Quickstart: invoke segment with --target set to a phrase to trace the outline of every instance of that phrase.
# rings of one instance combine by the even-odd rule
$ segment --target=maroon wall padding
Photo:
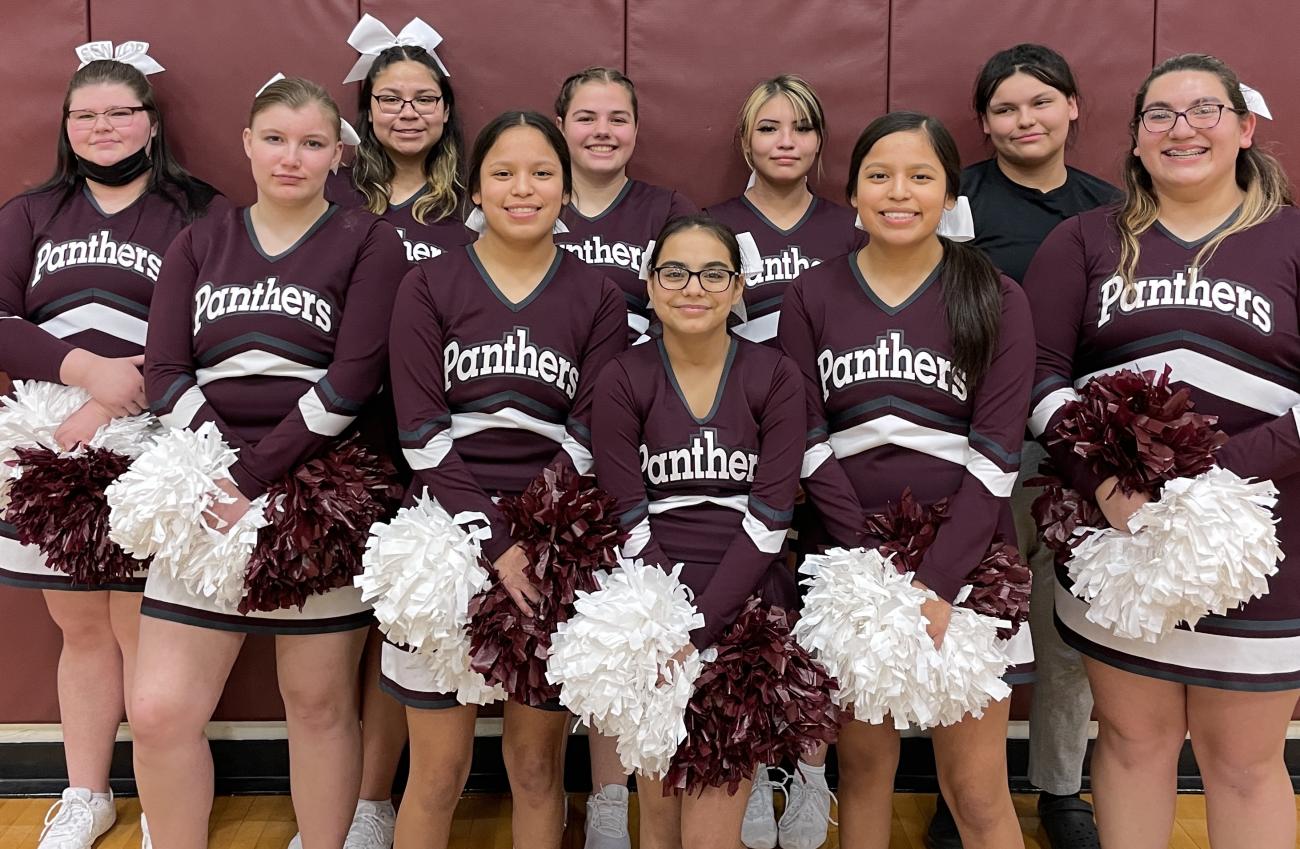
[[[984,159],[993,155],[970,105],[975,78],[992,52],[1023,42],[1036,41],[1052,47],[1068,58],[1085,101],[1077,143],[1068,156],[1070,163],[1114,182],[1127,144],[1127,125],[1132,92],[1151,68],[1154,2],[1044,3],[1033,0],[1011,0],[994,7],[976,3],[955,3],[948,0],[912,0],[893,4],[890,49],[889,109],[913,109],[939,116],[958,139],[964,164]]]
[[[631,170],[636,177],[681,189],[702,206],[735,195],[748,177],[736,143],[736,120],[742,98],[757,81],[788,71],[806,76],[824,99],[830,128],[818,192],[841,201],[849,149],[865,123],[888,108],[916,108],[939,115],[956,134],[967,162],[990,155],[968,106],[974,76],[990,52],[1020,41],[1039,39],[1070,58],[1085,94],[1084,123],[1070,162],[1113,180],[1127,144],[1125,127],[1133,93],[1155,59],[1191,49],[1217,53],[1265,94],[1278,119],[1261,123],[1260,137],[1294,168],[1300,168],[1300,91],[1295,85],[1290,38],[1300,27],[1300,7],[1255,0],[1209,8],[1193,0],[1048,4],[1032,0],[1008,0],[997,7],[944,0],[861,0],[852,4],[810,0],[797,6],[703,4],[678,0],[538,0],[529,3],[494,0],[436,6],[408,0],[315,0],[307,13],[265,0],[240,0],[202,5],[113,0],[48,0],[7,10],[0,32],[0,111],[9,117],[6,167],[0,170],[0,199],[42,181],[52,170],[62,95],[77,62],[72,48],[88,39],[145,39],[166,71],[151,78],[166,116],[170,142],[185,165],[242,204],[254,198],[240,139],[254,91],[276,72],[307,76],[328,86],[350,119],[356,112],[357,86],[340,83],[357,56],[344,40],[361,13],[371,13],[395,31],[418,14],[445,37],[438,53],[451,71],[467,145],[490,118],[508,107],[550,111],[559,84],[569,73],[596,63],[624,69],[638,84],[642,124]],[[54,674],[60,638],[36,593],[0,587],[0,663],[0,723],[58,721]],[[282,716],[270,639],[250,639],[217,712],[218,719],[259,720]],[[1013,717],[1025,717],[1023,690],[1013,705]]]
[[[866,0],[848,5],[830,0],[810,0],[795,6],[769,3],[734,4],[662,0],[652,3],[628,4],[627,72],[637,85],[641,112],[638,147],[631,170],[644,180],[681,189],[702,206],[732,197],[744,190],[748,174],[737,140],[737,120],[742,101],[756,83],[783,73],[797,73],[808,79],[823,100],[830,131],[823,157],[824,179],[816,183],[818,191],[842,203],[845,165],[853,142],[865,123],[885,108],[889,9],[887,0]]]
[[[68,79],[78,64],[73,48],[87,41],[86,0],[50,0],[38,3],[7,4],[0,27],[0,78],[6,82],[0,89],[0,112],[7,116],[4,149],[5,165],[0,171],[0,199],[44,181],[53,170],[55,145],[62,125],[60,111]]]
[[[1300,30],[1300,3],[1272,3],[1267,0],[1243,0],[1228,4],[1208,4],[1190,0],[1160,0],[1157,7],[1154,60],[1158,62],[1177,54],[1188,52],[1208,52],[1227,62],[1244,82],[1262,92],[1274,117],[1272,121],[1259,119],[1256,134],[1257,143],[1280,159],[1288,171],[1294,189],[1300,181],[1300,64],[1296,58],[1295,36]]]

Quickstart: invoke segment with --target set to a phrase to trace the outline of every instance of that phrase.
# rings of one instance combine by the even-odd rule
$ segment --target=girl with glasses
[[[1211,55],[1187,54],[1164,60],[1143,82],[1134,101],[1124,170],[1125,198],[1119,208],[1089,211],[1057,227],[1036,254],[1025,280],[1039,336],[1032,426],[1071,488],[1094,498],[1111,527],[1120,528],[1153,493],[1123,494],[1050,439],[1064,406],[1091,375],[1126,368],[1171,372],[1170,386],[1189,390],[1197,413],[1213,415],[1229,440],[1214,454],[1217,464],[1241,476],[1272,480],[1279,490],[1277,538],[1283,551],[1294,556],[1300,537],[1293,506],[1299,496],[1300,440],[1295,415],[1300,396],[1300,326],[1296,316],[1300,277],[1300,223],[1286,175],[1276,160],[1258,148],[1256,116],[1248,112],[1238,76]],[[1167,846],[1173,827],[1178,758],[1188,734],[1205,784],[1210,840],[1216,849],[1292,847],[1297,835],[1293,793],[1282,758],[1286,730],[1300,692],[1300,574],[1287,561],[1268,581],[1269,593],[1221,616],[1207,615],[1192,630],[1181,626],[1155,643],[1118,637],[1086,619],[1087,605],[1068,591],[1068,577],[1058,568],[1056,623],[1064,640],[1083,654],[1100,722],[1091,776],[1101,843],[1142,849]]]
[[[942,523],[915,574],[916,584],[935,593],[922,607],[934,644],[942,644],[954,601],[993,540],[1015,540],[1009,497],[1016,475],[1033,371],[1034,338],[1027,301],[1016,283],[1000,275],[981,251],[937,235],[942,214],[956,202],[960,165],[954,139],[935,118],[911,112],[893,112],[872,122],[859,137],[851,156],[846,192],[871,239],[864,248],[806,273],[789,289],[778,332],[782,348],[802,369],[807,398],[809,443],[803,466],[805,490],[834,542],[845,547],[883,542],[863,535],[866,516],[882,513],[909,488],[921,507],[947,498],[949,518]],[[932,729],[940,787],[951,803],[965,845],[1008,849],[1024,845],[1007,785],[1006,737],[1010,698],[988,705],[980,718],[968,715],[953,725]],[[838,742],[841,845],[848,849],[888,846],[899,737],[890,720],[874,726],[851,718],[843,724]],[[1023,628],[1012,641],[1028,642]],[[1011,667],[1007,678],[1025,671]]]
[[[661,338],[623,353],[605,369],[597,386],[592,426],[597,480],[617,500],[622,522],[630,534],[622,554],[667,569],[683,563],[682,577],[705,621],[678,655],[681,660],[716,643],[752,596],[790,611],[798,596],[782,552],[798,483],[805,421],[799,373],[793,362],[773,349],[737,338],[727,331],[732,308],[742,297],[739,248],[731,229],[707,217],[695,215],[670,222],[655,241],[646,293],[663,330]],[[750,791],[747,780],[731,795],[721,786],[686,795],[676,794],[661,781],[639,774],[640,846],[651,849],[687,846],[735,846]],[[687,469],[676,463],[665,475],[665,457],[680,454],[683,446],[703,446]]]
[[[73,74],[64,99],[55,171],[49,180],[0,207],[0,357],[0,369],[16,380],[56,382],[86,390],[91,399],[64,421],[54,437],[65,451],[90,440],[98,428],[115,418],[139,413],[147,406],[141,367],[148,313],[164,253],[177,233],[212,208],[225,205],[212,187],[190,176],[171,156],[152,88],[141,70],[118,60],[95,60]],[[86,849],[116,820],[108,776],[116,735],[130,693],[135,669],[139,606],[146,570],[120,583],[86,585],[47,565],[38,548],[18,544],[11,524],[0,525],[0,582],[43,591],[48,611],[62,633],[58,678],[59,706],[69,784],[45,821],[41,849]]]
[[[593,386],[601,367],[626,346],[626,310],[621,292],[602,272],[555,246],[551,232],[573,189],[568,149],[554,122],[536,112],[506,112],[486,125],[473,146],[467,180],[470,197],[482,210],[486,228],[475,243],[418,264],[403,280],[390,331],[390,368],[402,447],[414,475],[408,505],[426,492],[451,514],[476,511],[489,518],[491,533],[482,550],[524,616],[532,616],[539,592],[525,576],[526,557],[493,500],[497,495],[518,494],[549,464],[568,465],[581,474],[591,473],[589,425]],[[424,662],[399,646],[384,643],[382,686],[407,707],[411,757],[410,777],[397,821],[396,844],[400,849],[447,847],[456,806],[470,770],[477,705],[461,705],[454,694],[436,692]],[[559,849],[564,823],[562,756],[571,717],[557,702],[536,708],[514,700],[505,703],[502,748],[512,793],[514,845]]]
[[[669,220],[698,211],[684,194],[627,177],[627,166],[635,150],[639,116],[635,88],[631,80],[615,68],[591,67],[570,76],[562,85],[555,104],[556,121],[568,144],[574,172],[574,195],[561,217],[568,231],[556,235],[556,242],[585,261],[603,268],[608,277],[618,283],[627,298],[629,338],[635,340],[647,331],[650,313],[640,275],[647,245]],[[592,756],[596,790],[610,783],[623,784],[611,743]]]

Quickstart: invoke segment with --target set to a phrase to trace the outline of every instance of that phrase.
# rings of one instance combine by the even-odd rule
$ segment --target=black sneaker
[[[1040,820],[1052,849],[1100,849],[1100,842],[1096,828],[1092,806],[1077,795],[1057,796],[1045,792],[1040,794],[1037,807]]]
[[[944,798],[941,793],[936,800],[936,810],[930,821],[924,837],[924,842],[927,849],[962,849],[962,841],[956,823]]]

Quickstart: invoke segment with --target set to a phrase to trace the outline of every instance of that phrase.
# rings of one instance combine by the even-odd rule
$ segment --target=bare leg
[[[339,633],[291,636],[281,635],[276,638],[277,675],[285,706],[289,745],[291,793],[304,849],[336,849],[341,846],[351,823],[359,789],[361,765],[361,738],[357,705],[356,673],[364,643],[366,630],[356,629]]]
[[[398,815],[394,849],[446,849],[457,804],[470,771],[477,706],[458,706],[440,710],[407,709],[407,722],[410,733],[410,776]]]
[[[1230,691],[1193,686],[1187,687],[1187,712],[1192,741],[1205,786],[1209,838],[1216,849],[1291,849],[1296,846],[1296,816],[1291,783],[1283,758],[1286,729],[1299,695],[1296,690],[1268,693]]]
[[[697,795],[682,797],[680,810],[681,846],[685,849],[735,849],[739,844],[741,827],[746,805],[751,790],[750,781],[744,781],[735,794],[728,794],[726,788],[706,788]]]
[[[122,657],[111,626],[108,592],[44,591],[48,611],[63,635],[57,675],[60,715],[70,786],[90,788],[94,792],[108,792],[109,771],[116,734],[124,712]]]
[[[373,801],[384,801],[390,798],[400,758],[407,741],[406,715],[404,706],[379,688],[380,654],[383,638],[378,629],[370,629],[362,665],[363,687],[361,703],[362,738],[362,765],[360,798]]]
[[[663,796],[663,782],[638,774],[636,779],[639,810],[639,844],[642,849],[682,849],[682,797],[678,795]]]
[[[888,716],[883,724],[875,725],[847,719],[842,726],[837,745],[839,759],[839,834],[841,849],[888,849],[891,829],[893,786],[898,764],[900,747],[899,736]]]
[[[1184,685],[1127,672],[1085,657],[1099,721],[1099,733],[1092,759],[1091,774],[1098,830],[1103,847],[1115,849],[1166,849],[1172,833],[1175,815],[1177,759],[1187,732],[1187,711]]]
[[[191,626],[151,617],[141,617],[139,647],[131,708],[135,773],[142,803],[147,812],[154,845],[171,849],[204,849],[207,845],[208,825],[213,793],[213,774],[210,750],[204,733],[243,642],[243,634]]]
[[[513,799],[512,827],[516,845],[537,849],[560,849],[564,826],[563,757],[570,715],[564,711],[549,711],[532,708],[510,701],[505,704],[505,729],[502,746]]]
[[[950,805],[965,849],[1021,849],[1024,844],[1008,787],[1006,756],[1006,736],[1010,699],[988,705],[982,718],[966,717],[954,725],[932,729],[932,735],[941,788]]]
[[[131,592],[109,591],[109,609],[111,625],[122,657],[124,704],[129,709],[131,701],[132,689],[135,677],[139,638],[140,608],[144,593]]]
[[[627,786],[627,778],[617,753],[617,739],[604,736],[594,729],[589,729],[587,738],[590,752],[590,760],[592,779],[592,792],[599,792],[607,785]]]

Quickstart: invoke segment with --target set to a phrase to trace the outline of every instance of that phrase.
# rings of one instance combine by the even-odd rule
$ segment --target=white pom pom
[[[206,423],[197,431],[171,429],[161,435],[106,492],[110,510],[110,538],[138,560],[151,557],[174,562],[181,561],[206,527],[203,516],[215,502],[230,500],[217,486],[217,480],[229,478],[228,468],[235,462],[236,453],[224,443],[214,425]]]
[[[1090,603],[1086,618],[1122,637],[1157,642],[1182,620],[1193,626],[1206,614],[1221,614],[1269,591],[1267,579],[1276,572],[1283,554],[1277,542],[1272,509],[1278,492],[1270,480],[1252,483],[1225,469],[1213,468],[1194,478],[1179,478],[1166,483],[1160,499],[1142,506],[1129,520],[1130,534],[1111,528],[1092,534],[1077,544],[1067,566],[1074,584],[1072,593]]]
[[[250,558],[258,539],[258,530],[270,523],[266,508],[267,497],[263,495],[252,501],[248,510],[224,533],[209,527],[204,523],[192,540],[192,544],[181,560],[157,555],[151,563],[151,569],[167,571],[192,594],[211,599],[226,611],[236,612],[245,590],[245,579]]]
[[[620,568],[610,573],[598,573],[599,590],[578,593],[573,617],[559,625],[553,637],[547,673],[548,681],[561,685],[560,702],[606,735],[616,737],[620,760],[627,771],[655,777],[663,774],[686,735],[685,712],[705,660],[695,652],[681,666],[667,671],[669,660],[689,642],[691,631],[704,625],[704,619],[691,602],[688,588],[680,582],[680,564],[669,573],[640,561],[620,560]],[[666,683],[657,683],[663,670]]]
[[[414,506],[400,510],[391,522],[373,524],[363,558],[363,572],[353,583],[362,590],[362,601],[371,601],[381,629],[393,643],[406,645],[426,653],[439,643],[462,633],[468,624],[470,599],[491,584],[491,574],[481,563],[481,545],[492,533],[488,527],[465,530],[467,523],[488,523],[481,513],[450,515],[425,492]]]
[[[838,549],[807,557],[800,571],[810,577],[802,582],[809,587],[801,616],[792,633],[804,648],[815,654],[841,687],[834,697],[837,704],[853,710],[855,718],[875,725],[883,722],[886,715],[891,715],[896,728],[931,724],[934,717],[928,685],[934,677],[937,658],[920,609],[927,593],[911,585],[912,574],[902,574],[876,550]]]
[[[151,445],[153,440],[162,432],[162,426],[153,414],[143,413],[138,415],[115,418],[106,424],[99,427],[89,442],[89,447],[105,449],[132,459],[137,458]]]
[[[397,680],[418,681],[418,689],[431,693],[453,693],[461,704],[482,705],[504,700],[507,696],[503,688],[495,685],[489,686],[483,676],[470,670],[470,644],[467,634],[443,641],[436,649],[429,652],[390,651],[387,645],[381,658],[384,675]]]
[[[1006,623],[965,608],[955,606],[940,647],[933,702],[934,716],[931,725],[952,725],[968,715],[980,718],[988,704],[1008,697],[1012,691],[1002,678],[1010,662],[1004,642],[998,639],[997,633]]]

